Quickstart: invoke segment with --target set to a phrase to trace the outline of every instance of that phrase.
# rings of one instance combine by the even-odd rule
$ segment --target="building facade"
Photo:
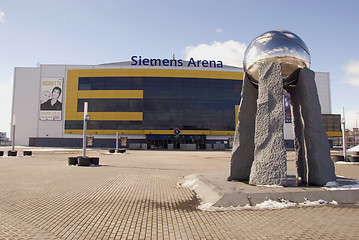
[[[231,148],[241,96],[242,82],[244,76],[243,69],[224,65],[219,61],[195,60],[186,61],[170,59],[150,59],[133,56],[131,61],[96,65],[40,65],[36,67],[15,68],[14,81],[13,114],[16,118],[15,138],[18,145],[62,147],[82,147],[82,139],[84,112],[84,102],[88,102],[88,134],[94,147],[105,148],[114,148],[117,134],[124,139],[123,144],[127,147],[135,149],[222,149]],[[323,115],[331,116],[330,83],[328,73],[316,73],[316,80]],[[284,98],[284,105],[286,112],[284,119],[284,130],[287,147],[293,147],[293,134],[288,99]]]

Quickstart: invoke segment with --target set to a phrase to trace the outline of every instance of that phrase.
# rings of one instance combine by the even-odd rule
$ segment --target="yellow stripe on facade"
[[[77,97],[78,99],[85,98],[100,98],[107,99],[105,98],[125,99],[143,99],[143,90],[82,90],[77,92]]]
[[[216,71],[196,70],[165,69],[137,69],[132,68],[128,69],[87,69],[67,70],[68,80],[70,75],[78,79],[78,77],[154,77],[191,78],[201,78],[218,79],[222,79],[243,80],[244,74],[243,72]]]
[[[210,131],[208,130],[180,130],[180,134],[178,135],[206,135],[210,134]],[[174,130],[144,130],[144,134],[157,134],[174,135]]]
[[[104,134],[111,135],[115,134],[118,132],[120,134],[135,134],[133,135],[139,134],[143,134],[144,130],[91,130],[87,129],[87,134],[97,134],[106,135]],[[83,132],[83,130],[75,129],[65,129],[64,132],[66,134],[82,134]]]
[[[143,121],[143,113],[141,112],[88,112],[89,117],[90,115],[90,120],[95,120],[114,121]],[[83,120],[84,116],[83,112],[72,112],[66,116],[66,120]]]
[[[342,137],[342,134],[344,134],[340,131],[327,131],[326,133],[328,137]],[[346,136],[350,135],[348,134],[350,133],[346,132]]]
[[[120,130],[87,130],[88,135],[89,134],[107,134],[109,135],[116,134],[117,131],[120,134],[143,134],[141,135],[150,134],[172,135],[174,135],[174,130],[124,130],[118,129]],[[197,130],[181,130],[181,132],[178,136],[185,135],[224,135],[233,136],[235,132],[233,131],[219,131]],[[73,130],[69,129],[65,129],[65,134],[82,134],[84,130],[77,129]]]

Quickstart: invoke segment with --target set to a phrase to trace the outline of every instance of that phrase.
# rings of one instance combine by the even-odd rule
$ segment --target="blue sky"
[[[183,0],[179,1],[167,0],[56,0],[2,0],[0,6],[0,111],[0,131],[9,131],[11,110],[12,86],[14,67],[35,67],[37,63],[48,64],[97,64],[130,60],[132,55],[139,55],[143,57],[170,58],[174,51],[176,58],[186,59],[192,56],[199,59],[217,58],[225,64],[241,66],[244,51],[250,42],[259,35],[272,29],[284,29],[294,32],[306,42],[311,54],[312,70],[322,72],[330,72],[331,80],[332,113],[341,113],[341,107],[345,107],[348,128],[355,127],[357,118],[359,119],[359,43],[359,29],[357,25],[359,21],[359,0],[336,1],[332,0],[301,1],[279,0],[254,0],[250,1],[232,0],[215,1],[211,0]]]

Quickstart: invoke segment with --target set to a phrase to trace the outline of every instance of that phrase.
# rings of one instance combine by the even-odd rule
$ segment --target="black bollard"
[[[17,151],[13,151],[9,150],[8,152],[8,156],[17,156]]]
[[[78,159],[78,166],[89,166],[91,165],[91,161],[89,157],[85,157],[85,158],[81,156],[79,156]]]
[[[23,151],[23,156],[32,156],[32,151]]]

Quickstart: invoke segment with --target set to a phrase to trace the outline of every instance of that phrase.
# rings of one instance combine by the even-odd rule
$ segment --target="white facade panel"
[[[293,124],[291,123],[284,123],[284,139],[294,139],[294,133]]]
[[[13,115],[15,115],[15,123],[16,127],[15,132],[15,145],[29,145],[29,137],[37,137],[38,122],[39,112],[39,96],[40,92],[39,90],[40,68],[15,68],[13,98]]]
[[[330,77],[329,73],[320,72],[316,72],[315,75],[315,82],[316,82],[319,99],[321,106],[321,113],[324,114],[330,114],[332,113],[331,106],[331,102],[330,83]]]
[[[66,65],[66,72],[67,70],[80,69],[92,69],[95,67],[91,65]]]
[[[66,66],[64,65],[41,65],[41,77],[44,78],[52,78],[61,77],[65,77],[66,73]]]
[[[63,136],[63,120],[61,121],[49,121],[39,120],[39,126],[38,133],[38,137],[45,137],[62,138]]]

